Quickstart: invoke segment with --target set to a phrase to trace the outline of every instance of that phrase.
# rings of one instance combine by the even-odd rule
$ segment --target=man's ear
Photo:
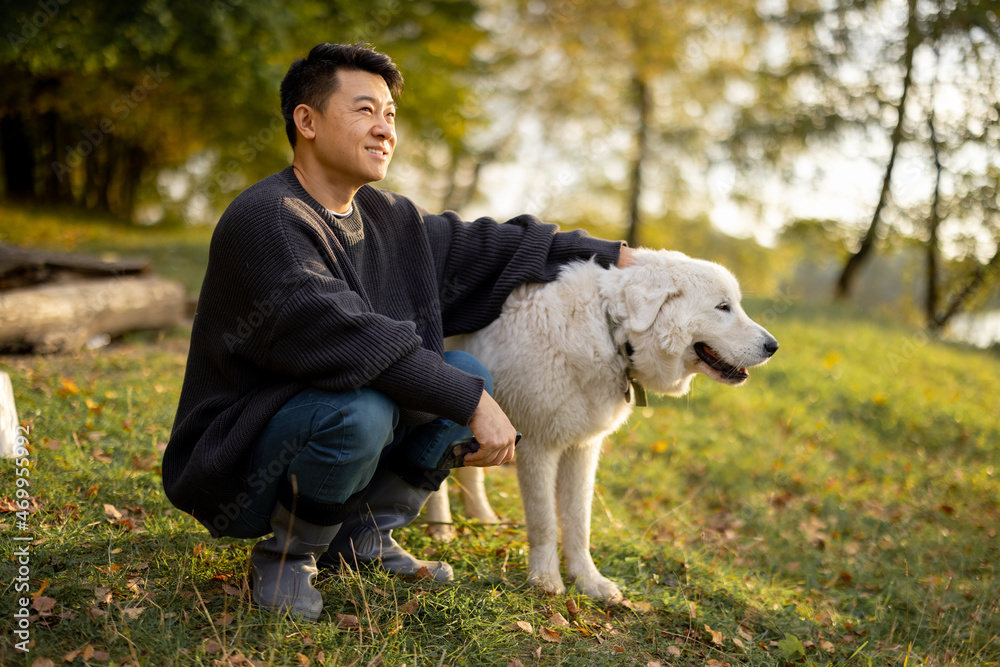
[[[628,316],[628,328],[637,332],[648,330],[653,324],[663,305],[668,301],[681,295],[681,293],[668,268],[657,262],[638,267],[631,270],[632,275],[626,280],[624,291],[625,310]]]
[[[298,131],[305,139],[312,140],[316,138],[315,119],[317,112],[311,107],[305,104],[299,104],[293,111],[293,120]]]

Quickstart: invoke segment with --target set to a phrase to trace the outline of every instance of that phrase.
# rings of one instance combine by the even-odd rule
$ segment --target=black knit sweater
[[[286,401],[309,385],[337,393],[365,386],[381,391],[400,406],[403,420],[414,423],[439,415],[466,425],[481,398],[483,381],[443,362],[443,336],[475,331],[496,319],[508,294],[520,283],[552,281],[563,262],[594,257],[605,267],[616,262],[622,244],[593,238],[580,231],[562,232],[527,215],[500,224],[490,218],[466,223],[453,214],[431,215],[402,196],[365,186],[355,195],[352,215],[338,220],[304,190],[290,167],[244,190],[227,208],[212,237],[208,267],[195,316],[188,361],[173,431],[163,459],[163,485],[174,505],[194,515],[215,535],[220,534],[220,520],[244,496],[254,442],[270,419]]]

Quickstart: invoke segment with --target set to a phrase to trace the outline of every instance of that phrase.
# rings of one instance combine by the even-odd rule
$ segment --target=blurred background
[[[291,62],[319,42],[366,42],[393,57],[407,80],[398,115],[399,144],[385,187],[401,192],[426,208],[505,218],[528,211],[554,223],[639,245],[671,248],[728,265],[741,279],[746,294],[784,302],[840,300],[987,347],[1000,339],[1000,94],[1000,3],[996,0],[708,0],[699,3],[650,0],[332,0],[286,3],[249,0],[4,0],[0,8],[0,244],[36,241],[26,226],[100,220],[124,239],[171,230],[208,230],[239,190],[287,165],[291,156],[280,115],[277,86]],[[74,250],[73,238],[53,232],[45,242]]]

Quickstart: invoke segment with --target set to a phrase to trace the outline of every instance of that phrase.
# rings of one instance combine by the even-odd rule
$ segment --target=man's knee
[[[493,394],[494,386],[492,377],[489,371],[475,356],[463,351],[448,351],[445,355],[446,362],[470,374],[484,378],[486,391],[491,395]]]
[[[341,410],[341,414],[347,431],[360,448],[377,453],[390,442],[398,422],[399,414],[397,405],[382,393],[369,389],[360,389],[356,398]]]

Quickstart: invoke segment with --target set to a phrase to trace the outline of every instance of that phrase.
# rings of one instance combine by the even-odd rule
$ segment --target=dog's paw
[[[584,593],[590,597],[603,599],[609,605],[616,605],[622,602],[624,596],[614,582],[596,572],[590,575],[577,578],[575,582],[575,586]]]
[[[566,589],[558,572],[554,573],[531,572],[528,579],[529,583],[539,587],[548,594],[557,595],[565,594]]]
[[[427,534],[433,539],[445,542],[453,540],[456,536],[456,531],[454,525],[450,524],[428,524],[426,528]]]

